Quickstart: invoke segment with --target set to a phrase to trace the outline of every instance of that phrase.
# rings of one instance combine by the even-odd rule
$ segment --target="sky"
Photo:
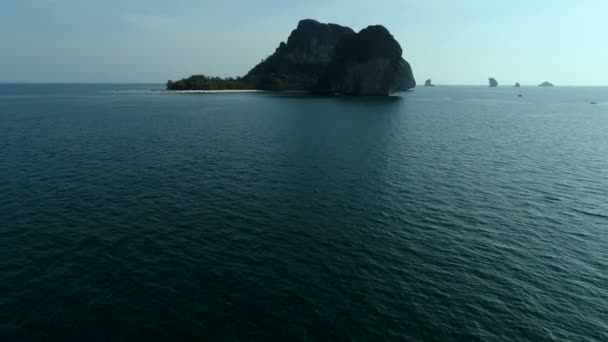
[[[294,1],[276,0],[0,0],[0,82],[124,82],[159,83],[196,74],[227,76],[243,75],[258,62],[272,53],[281,41],[285,41],[300,19],[311,18],[324,22],[333,22],[359,30],[371,24],[382,24],[390,30],[401,45],[419,83],[430,77],[437,84],[486,84],[488,77],[496,77],[501,84],[519,83],[534,85],[547,80],[559,85],[608,85],[608,45],[605,38],[608,33],[608,1],[602,0],[319,0]]]

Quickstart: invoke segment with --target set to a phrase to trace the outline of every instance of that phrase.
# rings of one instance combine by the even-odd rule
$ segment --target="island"
[[[497,83],[496,79],[491,77],[491,78],[487,79],[489,80],[489,86],[492,87],[497,87],[498,85],[498,81]]]
[[[518,88],[521,87],[520,83],[518,82],[516,82],[514,86],[514,87]]]
[[[425,87],[433,87],[436,85],[432,84],[432,80],[431,79],[427,79],[425,82]]]
[[[540,84],[539,83],[539,87],[552,87],[555,85],[547,81],[546,81],[544,82]]]
[[[167,81],[166,90],[235,90],[244,89],[278,91],[305,91],[319,94],[336,95],[369,95],[386,96],[398,90],[406,90],[414,88],[416,84],[410,64],[402,56],[403,52],[400,45],[386,28],[380,25],[369,26],[357,33],[350,28],[334,24],[326,24],[310,19],[300,20],[296,29],[292,31],[286,42],[281,42],[273,54],[254,67],[245,76],[234,78],[224,78],[196,75],[177,81]]]

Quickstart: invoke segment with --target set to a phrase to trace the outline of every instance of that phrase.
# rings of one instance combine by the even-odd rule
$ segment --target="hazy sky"
[[[488,76],[495,76],[501,84],[515,83],[535,84],[548,80],[560,85],[608,85],[608,47],[606,43],[608,4],[606,0],[311,0],[303,1],[265,0],[0,0],[0,82],[162,82],[196,73],[224,76],[242,75],[263,58],[272,53],[302,18],[313,18],[323,22],[335,22],[359,30],[370,24],[383,24],[393,33],[404,49],[404,56],[412,65],[418,82],[431,77],[437,84],[486,84]]]

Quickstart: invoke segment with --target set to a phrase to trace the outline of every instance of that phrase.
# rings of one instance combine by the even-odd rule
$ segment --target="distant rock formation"
[[[521,87],[520,83],[518,82],[516,82],[514,86],[514,87],[518,88]]]
[[[315,90],[319,93],[364,96],[386,96],[399,89],[404,83],[414,84],[414,80],[409,74],[411,70],[408,63],[402,58],[402,50],[399,44],[385,27],[378,25],[368,27],[355,34],[347,35],[341,39],[335,49],[333,59],[321,77]]]
[[[358,33],[349,28],[335,24],[325,24],[309,19],[299,21],[297,28],[292,31],[286,43],[282,42],[273,54],[250,70],[245,76],[234,79],[224,79],[199,75],[178,81],[167,83],[167,89],[172,90],[246,89],[254,89],[280,91],[299,90],[327,94],[362,95],[388,95],[396,90],[405,90],[414,88],[416,84],[410,64],[402,56],[402,49],[387,29],[382,26],[371,26]]]
[[[425,82],[425,86],[428,87],[433,87],[436,85],[432,84],[432,80],[431,79],[427,79]]]
[[[489,86],[492,87],[497,87],[498,85],[498,83],[495,78],[489,78]]]
[[[539,85],[539,87],[552,87],[555,85],[547,81],[544,82]]]

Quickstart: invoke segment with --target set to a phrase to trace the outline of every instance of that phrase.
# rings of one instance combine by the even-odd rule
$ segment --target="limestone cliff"
[[[402,81],[401,85],[399,89],[402,90],[408,90],[412,89],[416,87],[416,83],[411,66],[405,59],[402,59],[404,72]]]
[[[252,69],[243,79],[258,89],[277,90],[297,90],[310,89],[316,85],[317,81],[331,60],[337,43],[346,35],[355,33],[352,29],[335,24],[323,24],[311,19],[299,21],[297,28],[293,30],[286,43],[282,42],[273,54]]]
[[[416,83],[410,75],[411,69],[407,63],[402,57],[402,50],[399,44],[385,27],[377,25],[367,27],[358,33],[345,36],[337,45],[332,60],[319,81],[316,91],[321,93],[351,95],[367,95],[386,96],[399,89],[404,83],[407,87]]]
[[[311,19],[307,19],[299,22],[297,28],[293,30],[286,44],[283,52],[286,58],[294,63],[301,64],[319,64],[326,65],[330,63],[336,46],[341,39],[346,35],[355,33],[352,29],[335,24],[323,24]]]

